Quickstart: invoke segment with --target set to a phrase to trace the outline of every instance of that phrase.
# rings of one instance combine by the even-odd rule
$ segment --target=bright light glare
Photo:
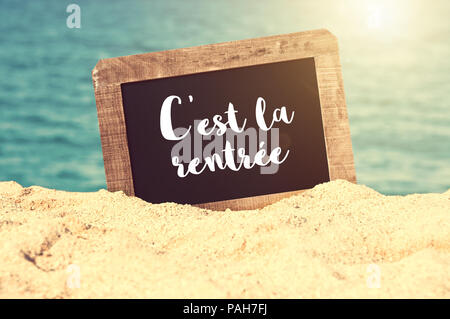
[[[376,1],[365,1],[365,14],[366,12],[365,22],[368,29],[373,30],[386,29],[392,30],[403,18],[400,8],[399,3],[395,1],[378,0]]]

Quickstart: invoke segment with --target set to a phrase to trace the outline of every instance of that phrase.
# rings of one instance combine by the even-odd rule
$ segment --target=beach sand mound
[[[150,204],[119,192],[72,193],[36,187],[24,188],[14,182],[0,182],[0,297],[5,298],[78,298],[82,297],[217,298],[404,297],[450,298],[450,190],[442,194],[417,194],[405,196],[384,196],[369,188],[340,180],[319,185],[312,189],[259,210],[217,212],[174,203]]]

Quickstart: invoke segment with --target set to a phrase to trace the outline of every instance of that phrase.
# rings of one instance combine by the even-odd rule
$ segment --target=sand
[[[286,199],[260,210],[219,212],[170,203],[150,204],[119,192],[112,193],[102,190],[92,193],[74,193],[52,190],[36,186],[25,188],[14,182],[0,182],[0,298],[7,298],[205,298],[379,298],[450,297],[450,190],[442,194],[419,194],[404,196],[384,196],[369,188],[344,181],[333,181],[316,187],[300,195]]]

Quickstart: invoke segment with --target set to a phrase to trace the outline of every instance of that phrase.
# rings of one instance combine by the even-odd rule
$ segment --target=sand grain
[[[450,190],[445,193],[401,196],[384,196],[366,187],[342,181],[335,181],[317,186],[313,189],[257,211],[216,212],[178,204],[150,204],[119,192],[72,193],[36,187],[24,188],[14,182],[0,182],[0,298],[22,297],[71,298],[87,297],[228,298],[249,297],[253,298],[352,297],[450,297]],[[80,289],[67,287],[68,267],[73,264],[80,268]],[[368,288],[367,280],[374,269],[380,269],[380,288]]]

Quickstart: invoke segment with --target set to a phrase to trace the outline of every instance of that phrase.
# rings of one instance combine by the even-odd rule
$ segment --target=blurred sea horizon
[[[34,185],[71,191],[95,191],[106,186],[91,71],[100,59],[128,55],[324,28],[330,30],[338,39],[358,182],[387,195],[416,193],[443,192],[450,187],[450,2],[444,0],[376,1],[363,0],[269,1],[140,1],[73,1],[81,7],[81,29],[69,29],[66,24],[68,2],[52,0],[42,1],[24,1],[0,0],[0,181],[14,180],[24,186]]]

